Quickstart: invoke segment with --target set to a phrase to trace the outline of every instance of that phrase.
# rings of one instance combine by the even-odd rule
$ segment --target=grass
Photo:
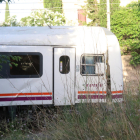
[[[128,89],[123,96],[124,100],[122,103],[99,103],[95,104],[89,103],[87,104],[81,103],[74,106],[70,106],[55,108],[45,108],[38,106],[34,112],[30,113],[26,112],[23,116],[18,115],[14,121],[10,121],[8,122],[5,118],[0,124],[0,139],[5,140],[33,140],[31,139],[38,140],[43,140],[47,139],[54,140],[98,140],[131,140],[140,139],[140,90],[135,95]]]
[[[69,113],[66,113],[66,111],[63,111],[59,117],[57,123],[54,122],[54,126],[50,126],[50,133],[53,139],[62,140],[60,139],[85,140],[90,140],[95,139],[93,140],[99,139],[114,140],[122,139],[123,140],[128,139],[132,140],[133,139],[140,139],[140,123],[139,100],[140,99],[138,96],[133,98],[129,95],[125,96],[126,100],[123,104],[117,103],[112,103],[111,105],[103,104],[81,104],[76,107],[78,108],[74,108],[73,112]],[[51,133],[52,131],[56,129],[57,127],[57,131],[55,133]]]

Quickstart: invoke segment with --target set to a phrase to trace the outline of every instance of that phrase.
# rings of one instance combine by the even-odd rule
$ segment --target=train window
[[[40,74],[40,59],[39,55],[13,55],[14,57],[16,56],[20,58],[18,61],[12,59],[12,57],[10,57],[11,66],[10,69],[10,75],[36,75]],[[15,63],[16,65],[13,64]]]
[[[7,56],[8,60],[10,60],[6,62],[8,63],[3,63],[2,66],[1,77],[4,78],[38,78],[42,76],[43,66],[43,57],[41,53],[37,52],[1,52],[0,54],[6,56]]]
[[[70,69],[70,58],[69,57],[65,55],[66,56],[61,56],[59,60],[59,70],[61,74],[65,74],[69,73]]]
[[[96,63],[103,63],[103,55],[98,55],[88,54],[84,54],[83,56],[82,54],[81,61],[81,70],[80,71],[82,75],[95,75]]]

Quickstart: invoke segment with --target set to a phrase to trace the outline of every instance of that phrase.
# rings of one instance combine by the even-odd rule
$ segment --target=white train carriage
[[[77,103],[90,101],[93,102],[106,102],[107,88],[107,70],[109,65],[110,77],[110,88],[112,100],[116,101],[122,101],[123,85],[122,65],[121,58],[119,43],[115,35],[107,29],[99,27],[70,27],[63,26],[59,27],[0,27],[0,60],[3,56],[7,56],[11,59],[9,63],[1,63],[2,67],[0,74],[0,106],[29,105],[52,105],[56,106],[65,105],[73,105]],[[16,56],[21,59],[17,61],[10,56]],[[17,66],[13,65],[14,62]]]

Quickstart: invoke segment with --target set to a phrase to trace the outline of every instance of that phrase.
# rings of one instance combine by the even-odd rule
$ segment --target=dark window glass
[[[84,56],[83,54],[81,61],[82,59],[81,68],[81,74],[84,75],[91,75],[95,74],[95,64],[98,63],[102,63],[103,61],[103,55],[98,55],[100,56],[94,55],[88,54],[90,55],[85,54]]]
[[[61,56],[59,60],[59,69],[60,73],[65,74],[69,73],[70,69],[70,58],[67,56]]]
[[[0,78],[40,78],[42,76],[43,72],[43,57],[41,53],[37,52],[0,52],[0,56],[4,59],[9,60],[5,62],[0,64],[2,67],[2,68],[0,72]],[[1,56],[5,56],[4,58]]]
[[[21,60],[16,61],[11,58],[10,59],[12,66],[11,68],[10,66],[10,75],[38,75],[40,72],[40,59],[39,55],[16,55],[21,58],[19,59]],[[17,65],[18,66],[13,65],[12,62],[16,63]],[[15,54],[14,56],[16,56]]]

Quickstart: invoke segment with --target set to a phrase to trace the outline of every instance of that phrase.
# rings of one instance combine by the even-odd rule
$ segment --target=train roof
[[[74,46],[78,44],[78,42],[80,42],[84,40],[86,41],[89,38],[94,38],[94,40],[102,40],[106,39],[106,36],[111,35],[112,37],[115,36],[114,34],[107,29],[102,27],[95,27],[77,26],[53,26],[49,27],[47,26],[45,27],[0,27],[0,45],[38,45],[61,46]]]

